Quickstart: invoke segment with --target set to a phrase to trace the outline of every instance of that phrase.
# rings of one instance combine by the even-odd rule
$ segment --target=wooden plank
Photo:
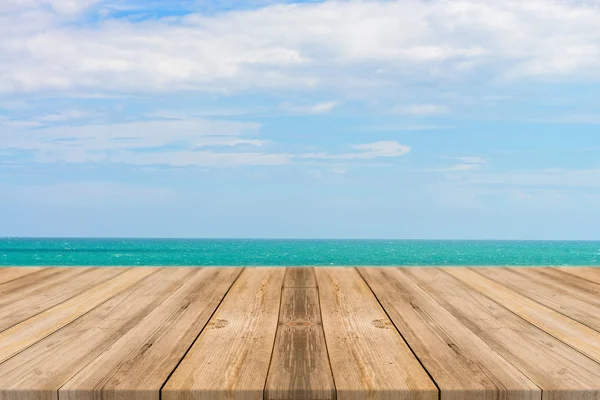
[[[133,268],[76,296],[28,319],[0,333],[0,363],[73,321],[117,294],[127,289],[156,271],[156,268]]]
[[[285,268],[247,268],[242,273],[221,304],[205,329],[166,384],[162,391],[162,400],[198,399],[262,399],[277,327],[280,301]]]
[[[284,288],[292,288],[296,287],[305,288],[315,288],[317,287],[315,275],[314,276],[313,268],[309,267],[291,267],[286,269],[286,273],[284,283]]]
[[[438,399],[438,390],[400,335],[390,321],[367,285],[355,269],[341,268],[315,268],[320,298],[323,325],[338,399],[421,399],[434,400]]]
[[[0,284],[11,281],[30,274],[39,271],[44,268],[38,267],[0,267]]]
[[[194,269],[190,268],[163,268],[136,283],[71,323],[0,364],[0,399],[23,400],[57,400],[60,388],[87,365],[99,356],[137,324],[187,281]],[[130,392],[132,400],[136,398],[136,393]],[[135,270],[151,271],[143,267]]]
[[[600,267],[561,267],[556,269],[558,270],[581,278],[595,283],[600,284]]]
[[[79,272],[74,267],[65,273],[57,277],[61,279],[55,279],[43,286],[22,296],[6,296],[12,298],[8,301],[0,302],[0,331],[7,329],[23,321],[95,286],[100,282],[113,278],[115,276],[124,272],[125,268],[81,268]]]
[[[409,277],[405,268],[362,268],[358,270],[371,288],[395,325],[440,389],[442,400],[498,399],[541,399],[541,390],[518,370],[438,303],[431,296]]]
[[[136,400],[159,399],[161,388],[202,330],[230,287],[241,272],[241,268],[196,268],[183,285],[134,327],[60,389],[59,393],[61,400],[89,400],[109,398],[113,400],[131,400],[133,392]]]
[[[486,296],[543,330],[580,351],[596,361],[600,361],[600,333],[560,313],[517,292],[497,283],[470,269],[464,268],[449,268],[445,271]]]
[[[11,303],[21,298],[26,297],[31,293],[48,285],[56,284],[79,274],[86,272],[90,268],[46,268],[37,272],[26,275],[18,279],[13,280],[0,285],[0,304],[4,304]]]
[[[533,279],[539,279],[539,276],[543,276],[545,281],[568,291],[581,298],[592,300],[600,304],[600,283],[596,283],[569,273],[566,273],[557,268],[531,268],[527,271],[533,273],[537,276]]]
[[[468,328],[504,357],[542,389],[542,399],[547,400],[585,400],[600,398],[600,364],[592,360],[566,344],[521,318],[512,312],[450,275],[456,268],[409,268],[406,272],[431,296]]]
[[[312,400],[335,399],[335,389],[327,352],[321,319],[318,293],[317,288],[312,285],[316,282],[312,268],[289,268],[286,273],[279,317],[279,321],[274,348],[265,389],[265,400],[301,399]],[[292,287],[285,287],[286,284],[292,284]]]
[[[476,270],[482,275],[531,299],[540,303],[549,308],[558,312],[595,330],[600,332],[600,302],[597,296],[600,294],[600,287],[593,297],[591,295],[583,296],[561,287],[560,282],[555,281],[543,273],[536,272],[535,268],[480,268]]]

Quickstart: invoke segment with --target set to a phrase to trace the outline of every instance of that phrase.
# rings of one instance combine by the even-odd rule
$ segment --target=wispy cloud
[[[18,154],[23,161],[46,163],[53,162],[79,163],[90,162],[122,162],[134,164],[144,164],[150,162],[179,165],[185,160],[190,160],[194,154],[201,159],[203,154],[213,160],[209,154],[198,152],[205,147],[234,147],[239,146],[262,147],[269,142],[252,137],[257,134],[261,124],[249,122],[197,119],[186,120],[156,120],[108,124],[90,124],[79,126],[63,126],[28,129],[13,126],[9,129],[0,129],[0,141],[4,149]]]
[[[448,114],[450,111],[448,107],[443,105],[435,104],[414,104],[414,105],[395,107],[392,112],[400,114],[410,115],[417,116],[427,116]]]
[[[409,132],[432,131],[436,131],[453,129],[455,128],[451,126],[437,125],[410,125],[392,124],[388,124],[382,125],[374,124],[374,125],[357,128],[362,131],[385,132]]]
[[[434,169],[425,170],[431,172],[453,172],[470,171],[478,169],[488,162],[487,160],[481,157],[471,156],[465,156],[461,157],[453,157],[453,159],[460,161],[451,166],[447,167]]]
[[[320,114],[327,113],[331,111],[341,103],[337,101],[328,101],[309,105],[297,105],[289,102],[285,102],[279,105],[280,110],[294,113],[303,114]]]
[[[486,159],[485,159],[481,157],[472,157],[466,156],[468,157],[458,157],[458,161],[459,160],[464,163],[475,165],[482,164],[486,163]]]
[[[349,160],[360,159],[364,160],[382,157],[398,157],[403,156],[410,152],[410,147],[399,143],[395,141],[381,141],[372,143],[354,145],[351,147],[355,150],[359,150],[357,152],[337,154],[321,153],[303,154],[299,158],[318,159],[343,160]]]
[[[522,171],[510,173],[501,173],[475,174],[467,176],[461,181],[463,184],[480,185],[501,185],[527,187],[533,188],[544,187],[586,187],[595,188],[600,187],[600,169],[595,169],[556,169],[532,171]]]
[[[394,141],[384,141],[350,146],[355,152],[343,153],[294,153],[272,151],[270,141],[258,138],[260,123],[191,118],[178,120],[154,120],[108,124],[90,124],[79,126],[34,127],[9,125],[0,130],[0,140],[5,155],[16,161],[39,163],[91,163],[143,165],[165,165],[177,167],[190,166],[216,167],[254,165],[283,165],[306,159],[333,160],[369,160],[382,157],[399,157],[409,152],[411,148]]]
[[[99,115],[93,112],[84,110],[76,109],[71,109],[42,115],[37,118],[38,121],[45,122],[60,122],[75,121],[85,119]]]

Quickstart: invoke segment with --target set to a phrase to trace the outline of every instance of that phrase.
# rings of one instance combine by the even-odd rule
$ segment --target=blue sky
[[[458,0],[314,1],[4,0],[0,6],[0,236],[237,237],[527,239],[600,239],[600,1],[572,0],[490,1]]]

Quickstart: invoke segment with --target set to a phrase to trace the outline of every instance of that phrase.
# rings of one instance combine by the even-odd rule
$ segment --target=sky
[[[3,0],[0,4],[0,236],[129,237],[485,239],[533,239],[600,240],[600,0],[434,0],[294,1],[262,0]]]

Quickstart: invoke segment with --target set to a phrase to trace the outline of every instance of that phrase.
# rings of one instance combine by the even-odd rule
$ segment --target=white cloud
[[[215,167],[254,165],[285,165],[300,160],[314,159],[325,160],[368,160],[383,157],[399,157],[409,152],[411,148],[394,141],[384,141],[350,146],[355,152],[337,154],[325,152],[321,153],[297,154],[255,150],[268,146],[271,142],[256,138],[260,125],[256,123],[193,118],[195,119],[144,121],[124,123],[33,128],[0,122],[0,140],[3,156],[22,162],[49,163],[120,163],[140,166],[163,165],[178,167],[192,166]]]
[[[327,102],[323,102],[310,105],[296,105],[289,102],[285,102],[279,105],[279,109],[290,112],[294,113],[305,114],[320,114],[327,113],[331,111],[340,103],[336,101],[329,101]]]
[[[475,169],[476,169],[480,166],[477,164],[456,164],[450,167],[435,170],[433,171],[442,172],[452,172],[465,171],[469,171]]]
[[[0,9],[6,12],[13,11],[11,12],[20,11],[28,11],[46,8],[46,7],[59,14],[70,15],[78,14],[94,5],[102,2],[102,0],[3,0],[2,5],[0,5]]]
[[[520,1],[515,0],[482,2],[473,0],[345,1],[327,1],[322,3],[282,4],[252,10],[224,12],[211,16],[195,14],[181,18],[135,22],[124,20],[105,20],[92,24],[66,24],[64,18],[80,13],[98,1],[94,0],[11,0],[3,2],[0,26],[0,92],[62,91],[140,92],[172,90],[212,90],[229,92],[234,90],[251,89],[334,87],[340,89],[396,86],[425,80],[436,83],[467,81],[487,82],[500,79],[567,79],[575,81],[600,81],[600,9],[597,2],[540,0]]]
[[[473,164],[482,164],[486,163],[486,160],[484,158],[480,157],[472,157],[466,156],[468,157],[460,157],[457,159],[464,163]]]
[[[0,127],[0,141],[4,150],[16,152],[29,161],[42,163],[57,162],[77,163],[92,162],[119,162],[139,165],[152,163],[174,165],[209,165],[214,162],[221,165],[226,157],[203,150],[207,147],[233,147],[238,146],[263,147],[268,141],[246,137],[257,134],[260,125],[255,123],[197,119],[186,120],[148,121],[126,123],[55,127],[49,127],[34,129],[18,129],[12,124],[5,128]],[[239,156],[227,153],[230,157],[232,165],[239,165],[246,161],[251,164],[275,163],[273,159],[258,153],[254,155],[243,153]]]
[[[61,122],[79,120],[89,118],[98,115],[92,112],[83,110],[75,109],[65,110],[60,112],[56,112],[43,115],[37,118],[39,121],[46,122]]]
[[[482,166],[487,163],[487,160],[481,157],[471,156],[465,156],[461,157],[457,157],[453,158],[460,162],[449,167],[436,169],[430,169],[426,171],[433,172],[454,172],[469,171],[478,169]]]
[[[362,159],[365,160],[383,157],[400,157],[411,151],[410,147],[401,144],[395,141],[380,141],[372,143],[353,145],[352,148],[360,151],[349,153],[336,154],[322,153],[316,153],[300,155],[300,158],[313,159],[348,160]]]
[[[167,201],[181,201],[180,195],[172,189],[158,186],[139,184],[135,185],[103,181],[90,181],[86,182],[73,182],[51,183],[36,185],[0,185],[0,192],[9,194],[10,198],[17,199],[21,202],[34,204],[39,203],[46,205],[70,205],[79,206],[83,204],[118,204],[129,203],[140,204],[140,200],[144,204],[161,203]],[[8,199],[4,196],[0,201]]]
[[[446,114],[449,112],[449,108],[443,105],[431,104],[417,104],[404,107],[398,107],[393,110],[393,112],[402,114],[418,116],[425,116]]]
[[[502,185],[532,187],[538,187],[542,186],[549,187],[591,187],[596,188],[600,187],[600,169],[574,169],[570,170],[556,169],[551,170],[533,171],[524,171],[512,173],[482,174],[476,174],[465,177],[461,182],[465,184],[478,185]]]
[[[111,158],[112,162],[122,163],[134,165],[155,165],[159,164],[177,167],[197,166],[212,167],[229,167],[259,165],[283,165],[291,163],[291,156],[284,154],[275,154],[251,152],[225,152],[203,151],[171,151],[156,153],[133,154],[124,151],[114,154]]]

